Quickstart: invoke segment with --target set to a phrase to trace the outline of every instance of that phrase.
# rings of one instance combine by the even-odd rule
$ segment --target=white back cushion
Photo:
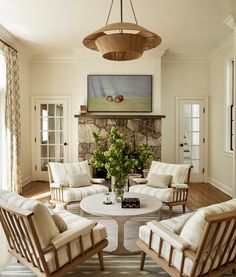
[[[149,178],[149,175],[152,173],[163,175],[172,175],[171,184],[182,184],[187,183],[188,173],[189,169],[191,165],[179,164],[172,164],[164,163],[156,161],[153,161],[150,168],[147,178]]]
[[[63,184],[68,185],[68,181],[66,175],[66,169],[64,165],[65,164],[54,162],[49,162],[49,165],[51,170],[52,176],[54,183],[61,184]]]
[[[34,212],[34,214],[32,218],[40,243],[41,247],[43,248],[49,245],[50,242],[52,238],[59,234],[59,231],[54,222],[48,210],[45,205],[40,202],[36,200],[30,199],[28,199],[15,193],[7,191],[0,191],[0,199],[1,199],[16,206],[26,210]]]
[[[197,250],[199,246],[207,223],[205,219],[206,216],[220,214],[226,212],[235,211],[236,209],[236,198],[231,200],[221,203],[202,208],[201,208],[187,221],[182,230],[180,234],[180,237],[184,238],[191,246],[191,248],[195,251]],[[209,241],[212,236],[214,232],[214,229],[209,236]]]

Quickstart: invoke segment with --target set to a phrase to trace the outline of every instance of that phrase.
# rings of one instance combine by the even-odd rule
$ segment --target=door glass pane
[[[63,130],[63,118],[57,118],[56,121],[56,130]]]
[[[55,146],[50,145],[49,148],[49,157],[51,158],[55,157]]]
[[[48,114],[50,116],[54,116],[55,114],[55,105],[53,104],[49,104],[48,107],[48,111],[49,109]]]
[[[193,118],[192,121],[192,131],[199,131],[199,126],[200,128],[199,123],[200,123],[199,118]]]
[[[46,145],[42,145],[41,148],[41,157],[45,158],[48,157],[47,148],[47,146]]]
[[[41,171],[47,171],[47,167],[48,161],[47,159],[41,159]]]
[[[49,118],[48,121],[49,122],[48,129],[51,130],[55,130],[55,122],[54,118]]]
[[[48,132],[47,131],[43,131],[42,133],[41,131],[41,144],[46,144],[48,141]]]
[[[55,132],[49,132],[49,144],[55,144]]]
[[[185,133],[184,136],[184,142],[183,140],[184,144],[185,145],[191,145],[191,133]]]
[[[200,147],[198,146],[192,146],[192,159],[199,159],[199,153]]]
[[[184,159],[183,163],[186,164],[191,164],[191,159],[187,158],[184,158]]]
[[[184,132],[187,132],[191,130],[191,119],[186,119],[185,117],[184,122]]]
[[[191,104],[184,104],[184,117],[191,117]]]
[[[63,105],[61,104],[57,104],[56,107],[56,116],[63,116]]]
[[[47,104],[41,104],[40,107],[40,112],[41,118],[43,116],[47,116]]]
[[[198,104],[193,104],[192,107],[192,117],[199,117],[200,115],[200,105]]]
[[[199,145],[199,137],[200,133],[198,132],[193,132],[192,135],[192,144],[195,145]]]
[[[195,172],[199,172],[199,160],[192,160],[193,170]]]
[[[63,132],[60,132],[60,144],[63,144],[64,142],[63,136]]]

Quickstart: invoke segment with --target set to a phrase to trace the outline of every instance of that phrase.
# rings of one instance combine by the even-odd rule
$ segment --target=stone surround
[[[134,147],[138,147],[142,143],[147,144],[153,152],[155,160],[161,160],[161,141],[162,137],[161,132],[161,119],[166,116],[152,115],[92,115],[75,115],[78,119],[78,160],[90,160],[93,151],[95,146],[94,147],[92,132],[99,132],[103,135],[113,127],[111,126],[116,126],[119,132],[121,132],[126,140],[134,145]]]

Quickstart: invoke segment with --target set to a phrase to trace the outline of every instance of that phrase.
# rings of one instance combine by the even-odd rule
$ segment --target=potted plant
[[[124,140],[123,136],[118,131],[114,126],[111,130],[104,137],[97,133],[93,133],[93,135],[96,147],[92,155],[91,163],[97,168],[101,170],[105,169],[107,173],[107,177],[112,179],[112,188],[115,193],[117,197],[123,196],[125,185],[126,187],[128,175],[134,171],[137,161],[133,154],[132,148],[130,144]]]
[[[153,158],[153,154],[146,144],[141,144],[135,152],[131,144],[125,141],[121,133],[113,126],[110,132],[103,136],[98,133],[93,132],[93,136],[96,148],[93,152],[91,162],[98,170],[105,170],[108,178],[112,178],[112,189],[116,194],[117,196],[121,196],[127,183],[128,176],[133,173],[139,173],[142,177],[142,172],[149,160]]]

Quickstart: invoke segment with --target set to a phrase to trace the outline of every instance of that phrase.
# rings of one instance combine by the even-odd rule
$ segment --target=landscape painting
[[[152,75],[88,75],[88,87],[87,104],[88,112],[152,112]]]

